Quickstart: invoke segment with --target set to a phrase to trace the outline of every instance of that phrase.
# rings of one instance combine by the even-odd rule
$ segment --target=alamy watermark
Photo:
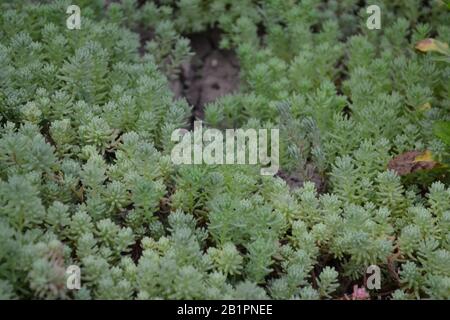
[[[370,15],[366,21],[366,25],[369,30],[377,30],[381,29],[381,8],[377,5],[369,5],[366,9],[366,13]],[[66,14],[70,14],[66,21],[66,25],[68,29],[72,30],[77,29],[77,30],[81,29],[81,10],[79,6],[75,5],[69,5],[66,10]]]
[[[369,290],[379,290],[381,287],[381,273],[380,268],[376,265],[371,265],[366,269],[366,274],[370,274],[368,278],[367,277],[366,285]]]
[[[263,166],[259,172],[263,175],[273,175],[277,173],[279,168],[279,129],[225,129],[225,140],[223,132],[217,129],[209,129],[203,130],[202,121],[195,121],[193,133],[184,129],[178,129],[174,131],[171,136],[171,140],[177,143],[172,150],[171,155],[172,162],[177,165],[182,164],[210,164],[214,165],[229,164],[246,164],[255,165],[258,163]],[[270,149],[268,133],[270,130]]]
[[[75,265],[71,265],[67,267],[66,272],[67,277],[66,284],[67,289],[72,290],[77,289],[75,290],[79,290],[81,287],[81,271],[79,266]]]
[[[370,15],[366,21],[366,25],[369,30],[374,30],[374,29],[378,30],[381,29],[381,10],[379,6],[377,5],[371,5],[366,8],[366,13]]]
[[[71,30],[76,29],[81,29],[81,10],[79,6],[75,5],[71,5],[67,7],[66,13],[71,15],[67,18],[66,23],[67,28]]]

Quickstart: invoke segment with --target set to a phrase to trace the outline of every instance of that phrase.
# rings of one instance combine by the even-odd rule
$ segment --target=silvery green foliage
[[[81,30],[67,30],[60,17],[70,2],[57,1],[41,4],[8,1],[1,4],[0,25],[0,298],[79,299],[304,299],[337,298],[349,293],[344,283],[363,284],[366,268],[374,263],[382,269],[382,286],[398,289],[391,294],[394,299],[429,298],[450,299],[450,188],[437,181],[422,193],[385,167],[392,157],[406,151],[437,146],[430,129],[434,120],[449,117],[448,66],[412,50],[416,41],[432,35],[449,42],[449,14],[436,6],[422,7],[419,0],[404,5],[380,0],[384,26],[380,32],[365,31],[364,13],[357,0],[333,1],[305,0],[296,3],[282,0],[258,1],[199,0],[146,2],[140,9],[134,0],[110,4],[105,10],[102,1],[80,1],[83,17]],[[205,30],[214,25],[223,31],[221,46],[236,49],[241,65],[242,90],[205,106],[205,120],[210,127],[240,127],[280,128],[283,170],[296,173],[304,180],[310,178],[309,167],[327,177],[328,193],[319,193],[312,181],[292,189],[281,178],[260,176],[258,168],[250,166],[174,166],[170,160],[172,130],[188,126],[190,108],[184,100],[175,100],[166,79],[190,53],[189,44],[180,34]],[[79,264],[82,274],[80,291],[66,289],[66,266]],[[142,48],[134,29],[145,23],[156,31],[154,39]],[[419,108],[427,102],[433,106],[429,111]],[[264,35],[258,34],[258,26],[264,26]]]

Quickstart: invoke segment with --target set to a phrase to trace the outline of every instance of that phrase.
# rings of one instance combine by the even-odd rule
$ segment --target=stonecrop
[[[441,176],[426,184],[406,179],[387,167],[390,160],[410,150],[431,151],[435,162],[443,162],[450,147],[432,133],[436,121],[450,121],[450,54],[415,48],[418,42],[431,37],[445,44],[450,40],[450,11],[442,1],[372,1],[382,9],[382,29],[369,31],[366,26],[366,11],[360,0],[225,0],[105,1],[98,0],[18,1],[7,0],[0,3],[0,299],[337,299],[349,296],[353,285],[365,286],[366,269],[373,264],[381,269],[381,288],[368,290],[372,298],[413,299],[450,299],[450,186]],[[187,34],[207,31],[213,27],[221,30],[221,48],[234,50],[239,58],[241,85],[238,92],[224,96],[205,106],[203,122],[210,128],[277,128],[280,133],[280,172],[301,181],[300,186],[291,186],[280,176],[261,176],[259,165],[174,165],[169,156],[174,145],[170,135],[178,128],[190,128],[192,108],[184,98],[175,98],[168,81],[192,54]],[[66,27],[66,8],[73,3],[81,8],[81,29],[71,30]],[[81,288],[73,291],[66,286],[66,268],[72,264],[81,267]],[[154,33],[147,43],[137,32],[146,28]],[[445,173],[449,165],[440,164]]]

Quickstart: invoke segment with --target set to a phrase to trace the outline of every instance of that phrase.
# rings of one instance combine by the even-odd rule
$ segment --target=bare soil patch
[[[219,48],[220,34],[218,30],[213,29],[200,33],[187,36],[191,41],[191,47],[195,54],[190,60],[181,66],[181,70],[178,76],[170,82],[171,88],[177,97],[185,97],[189,103],[194,107],[193,111],[192,120],[199,119],[203,119],[205,104],[215,101],[219,97],[238,91],[240,82],[239,79],[239,63],[236,54],[230,50],[224,50]]]

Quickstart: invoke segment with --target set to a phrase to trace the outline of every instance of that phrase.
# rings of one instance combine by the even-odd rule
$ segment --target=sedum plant
[[[81,30],[68,30],[62,20],[69,1],[5,1],[0,4],[0,245],[0,299],[333,299],[346,297],[352,286],[364,286],[368,266],[377,265],[381,270],[381,289],[369,292],[372,298],[413,299],[450,299],[450,187],[445,179],[437,179],[425,187],[404,181],[398,172],[387,168],[391,159],[413,150],[432,150],[438,161],[448,155],[446,128],[449,118],[449,65],[444,54],[416,44],[431,37],[444,46],[450,40],[449,13],[438,1],[420,2],[376,1],[383,13],[382,30],[367,30],[365,9],[360,1],[208,0],[122,1],[106,4],[101,1],[78,1],[83,17]],[[215,128],[279,128],[282,172],[296,176],[301,183],[293,187],[279,176],[260,176],[258,166],[234,165],[174,165],[169,157],[174,143],[170,138],[174,129],[190,128],[191,106],[183,99],[176,99],[169,88],[169,80],[192,53],[186,35],[215,27],[221,30],[221,47],[235,50],[240,62],[241,89],[205,106],[205,124]],[[81,267],[81,288],[73,291],[66,286],[66,268],[72,264]],[[155,33],[149,42],[138,36],[143,27]],[[313,181],[318,174],[325,183],[321,186]]]

